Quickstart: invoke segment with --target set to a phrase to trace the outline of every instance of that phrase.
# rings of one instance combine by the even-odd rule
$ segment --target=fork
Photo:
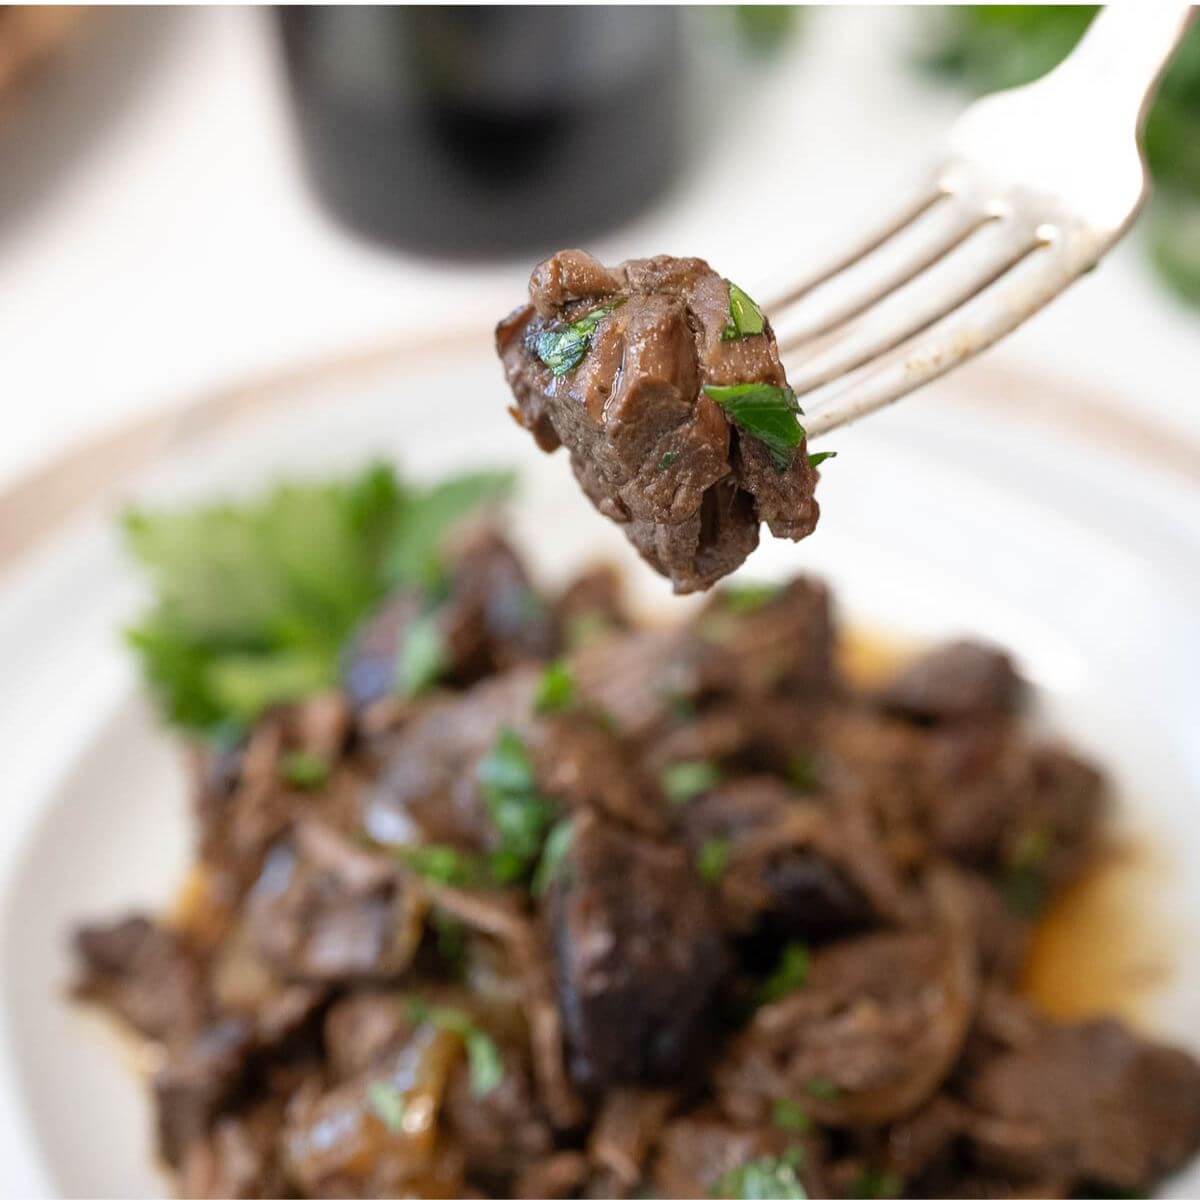
[[[1075,49],[1056,69],[1031,84],[985,97],[971,105],[952,127],[943,155],[893,211],[858,240],[766,305],[793,389],[803,404],[810,439],[880,409],[966,361],[1014,329],[1095,265],[1128,229],[1148,194],[1148,179],[1139,143],[1142,124],[1164,69],[1195,14],[1191,6],[1169,0],[1124,0],[1100,11]]]

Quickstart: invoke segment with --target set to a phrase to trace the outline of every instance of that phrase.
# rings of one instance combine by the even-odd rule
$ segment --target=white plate
[[[1111,768],[1123,799],[1123,816],[1170,852],[1158,885],[1158,906],[1178,930],[1175,968],[1151,1015],[1162,1031],[1200,1046],[1200,872],[1200,688],[1200,492],[1180,474],[992,407],[966,403],[958,384],[834,438],[840,456],[825,467],[820,496],[825,514],[817,534],[801,545],[767,542],[746,570],[758,577],[807,569],[827,576],[852,619],[924,638],[972,630],[1011,646],[1042,690],[1050,721]],[[150,1163],[149,1104],[119,1042],[94,1019],[65,1003],[66,932],[76,919],[169,899],[189,855],[185,797],[175,746],[153,724],[115,630],[137,608],[138,591],[111,532],[112,497],[51,539],[0,590],[0,744],[4,751],[5,814],[0,833],[0,1185],[14,1195],[134,1196],[163,1194],[165,1182]],[[433,354],[401,355],[276,388],[270,402],[246,420],[216,422],[123,484],[124,494],[167,501],[256,488],[278,473],[324,473],[387,454],[421,477],[481,462],[516,464],[524,478],[515,520],[544,578],[560,578],[582,561],[605,556],[623,562],[642,597],[667,604],[667,589],[578,495],[562,456],[542,457],[506,417],[500,373],[482,339]],[[971,390],[997,386],[976,369]],[[1200,1185],[1195,1170],[1176,1192]]]

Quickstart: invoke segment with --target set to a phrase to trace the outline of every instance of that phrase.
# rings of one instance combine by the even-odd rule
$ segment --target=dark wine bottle
[[[680,11],[664,7],[428,7],[320,6],[281,8],[278,15],[302,153],[313,185],[327,208],[359,232],[412,251],[470,256],[546,252],[635,216],[661,193],[672,177],[682,152],[683,72]]]

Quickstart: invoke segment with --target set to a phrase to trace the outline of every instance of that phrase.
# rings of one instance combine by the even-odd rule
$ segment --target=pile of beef
[[[514,414],[547,453],[565,444],[579,485],[600,512],[619,524],[647,563],[672,580],[678,593],[705,589],[738,567],[758,544],[760,523],[766,522],[773,535],[798,540],[814,531],[819,511],[813,494],[817,478],[802,436],[784,457],[733,421],[708,390],[763,385],[794,405],[771,328],[751,301],[699,259],[662,256],[605,267],[583,251],[567,249],[540,263],[530,279],[530,303],[514,312],[497,327],[496,342],[516,404]],[[735,296],[754,313],[749,332],[735,322],[740,313]],[[801,435],[794,415],[784,410],[773,415]]]
[[[1052,1023],[1016,994],[1026,937],[1040,907],[1097,855],[1103,781],[1088,763],[1031,733],[1019,717],[1023,686],[1003,653],[957,643],[920,658],[880,691],[858,692],[835,672],[829,596],[817,582],[718,592],[681,628],[634,629],[610,573],[591,572],[555,598],[538,594],[505,542],[486,534],[462,546],[437,620],[446,654],[440,686],[409,700],[395,694],[394,665],[421,614],[407,594],[396,595],[348,647],[342,691],[265,717],[242,745],[196,752],[197,866],[177,915],[130,917],[77,932],[78,992],[162,1048],[154,1080],[159,1150],[188,1196],[996,1197],[1125,1195],[1150,1189],[1200,1148],[1200,1065],[1183,1052],[1147,1041],[1112,1021]]]

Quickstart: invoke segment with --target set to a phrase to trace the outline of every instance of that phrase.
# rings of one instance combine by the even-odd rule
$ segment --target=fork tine
[[[794,303],[807,293],[837,274],[855,264],[911,224],[948,194],[942,182],[940,171],[933,171],[928,173],[898,205],[876,225],[824,263],[810,270],[783,293],[775,296],[761,307],[769,316]]]
[[[967,198],[955,196],[931,207],[858,262],[810,290],[783,310],[770,314],[781,345],[790,349],[828,334],[887,297],[946,256],[982,226],[998,218]]]
[[[804,395],[838,377],[861,367],[930,327],[1001,277],[1040,243],[1034,221],[1011,216],[994,222],[968,240],[966,244],[852,321],[815,342],[801,344],[805,357],[789,378],[796,395]],[[785,341],[780,346],[784,354],[799,348]]]
[[[811,439],[879,410],[991,346],[1064,290],[1079,275],[1071,266],[1069,248],[1061,241],[1042,244],[992,284],[916,338],[894,348],[840,380],[811,393],[804,424]]]

